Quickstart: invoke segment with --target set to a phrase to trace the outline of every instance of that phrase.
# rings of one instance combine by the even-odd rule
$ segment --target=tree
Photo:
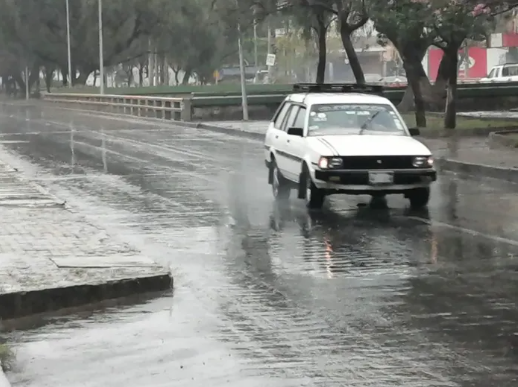
[[[2,8],[2,30],[9,33],[12,42],[17,44],[39,60],[54,64],[60,68],[64,74],[68,76],[66,29],[66,12],[64,0],[0,0]],[[105,55],[104,67],[117,64],[129,55],[133,43],[141,36],[146,33],[146,28],[153,24],[153,20],[146,19],[148,14],[145,0],[112,0],[104,3],[103,16],[103,27]],[[98,25],[97,1],[85,0],[70,1],[71,40],[73,83],[84,84],[89,75],[95,70],[99,68],[98,41],[98,28],[91,28]]]
[[[400,54],[409,84],[409,88],[412,92],[415,106],[416,122],[418,127],[426,127],[425,103],[424,92],[430,85],[428,78],[422,66],[422,62],[427,50],[436,37],[428,25],[432,17],[430,7],[426,4],[412,0],[392,0],[388,2],[382,1],[376,6],[372,6],[371,17],[382,41],[386,39],[391,42]]]
[[[325,2],[325,0],[314,2],[311,0],[292,0],[286,2],[281,10],[285,15],[292,18],[299,27],[302,37],[309,42],[314,36],[318,52],[318,57],[316,77],[316,83],[324,83],[327,63],[327,36],[330,25],[335,20],[334,15],[334,11],[330,11],[332,5],[330,1]]]
[[[510,2],[490,1],[483,3],[473,0],[433,0],[426,5],[432,10],[431,27],[436,36],[434,45],[442,49],[444,54],[441,65],[444,69],[447,80],[446,95],[446,104],[444,122],[444,127],[453,130],[456,126],[456,108],[459,55],[459,51],[465,39],[478,40],[486,40],[487,32],[494,24],[494,16],[503,12],[507,12],[518,5]]]

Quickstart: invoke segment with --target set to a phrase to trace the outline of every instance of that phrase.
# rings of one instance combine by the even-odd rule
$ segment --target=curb
[[[489,134],[488,144],[491,149],[502,149],[500,148],[517,149],[518,147],[518,139],[516,138],[512,139],[505,135],[510,134],[518,134],[518,128],[514,129],[508,130],[495,131]]]
[[[0,320],[4,320],[18,318],[40,313],[56,311],[56,310],[80,306],[98,302],[110,299],[115,299],[130,296],[140,293],[157,292],[169,290],[173,288],[174,281],[172,275],[168,274],[159,274],[143,277],[118,280],[95,284],[80,285],[58,288],[54,288],[24,292],[9,293],[0,295]]]
[[[444,158],[440,158],[436,160],[437,166],[442,170],[479,177],[483,177],[507,181],[513,183],[518,183],[518,168],[505,168],[465,162]]]
[[[243,137],[255,140],[264,140],[266,134],[246,131],[229,128],[207,124],[202,124],[200,123],[192,125],[186,125],[182,122],[175,125],[195,127],[195,128],[200,129],[231,135],[239,137]]]
[[[489,136],[493,133],[497,132],[507,132],[518,131],[518,125],[509,125],[511,126],[497,127],[488,127],[474,128],[458,130],[432,130],[425,128],[420,129],[421,133],[420,137],[432,139],[440,138],[455,137],[485,137]]]

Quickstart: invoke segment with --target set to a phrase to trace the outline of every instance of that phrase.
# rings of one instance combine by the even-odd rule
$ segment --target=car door
[[[286,133],[282,129],[282,125],[286,118],[287,114],[290,109],[292,105],[289,101],[285,101],[280,107],[274,117],[268,128],[265,141],[265,153],[266,160],[270,161],[270,153],[277,154],[278,147],[281,142],[284,146]],[[278,162],[279,169],[281,167]]]
[[[305,150],[305,137],[294,136],[292,135],[287,135],[287,152],[291,156],[289,160],[287,169],[289,174],[289,178],[294,181],[298,181]],[[298,110],[293,122],[289,123],[287,128],[292,127],[300,128],[304,129],[306,125],[306,115],[307,111],[304,106],[298,106]]]
[[[292,105],[289,110],[282,124],[282,133],[279,134],[277,152],[277,156],[278,166],[283,176],[293,181],[293,160],[294,156],[290,152],[290,139],[294,136],[287,136],[287,129],[293,126],[299,109],[299,105]]]

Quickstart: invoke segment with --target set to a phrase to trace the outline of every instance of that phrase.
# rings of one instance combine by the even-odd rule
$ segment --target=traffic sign
[[[274,66],[275,64],[276,59],[276,55],[274,54],[267,54],[266,63],[267,66]]]

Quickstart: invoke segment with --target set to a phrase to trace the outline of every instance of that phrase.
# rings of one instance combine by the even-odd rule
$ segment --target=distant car
[[[386,86],[391,87],[396,87],[405,86],[409,83],[408,82],[407,78],[403,76],[387,76],[389,77],[385,77],[382,79],[382,83]]]
[[[509,63],[509,64],[498,65],[493,67],[487,77],[481,78],[480,81],[481,83],[502,82],[514,82],[518,81],[518,64]]]
[[[294,93],[288,96],[280,106],[268,128],[265,139],[265,160],[268,171],[268,181],[277,200],[288,199],[292,189],[297,190],[299,199],[305,199],[308,208],[317,209],[323,206],[326,196],[334,194],[365,194],[380,197],[390,194],[404,194],[413,208],[425,207],[429,202],[431,184],[436,180],[436,171],[434,167],[432,154],[426,146],[411,137],[420,133],[417,128],[409,129],[392,103],[381,95],[382,86],[294,84]]]

